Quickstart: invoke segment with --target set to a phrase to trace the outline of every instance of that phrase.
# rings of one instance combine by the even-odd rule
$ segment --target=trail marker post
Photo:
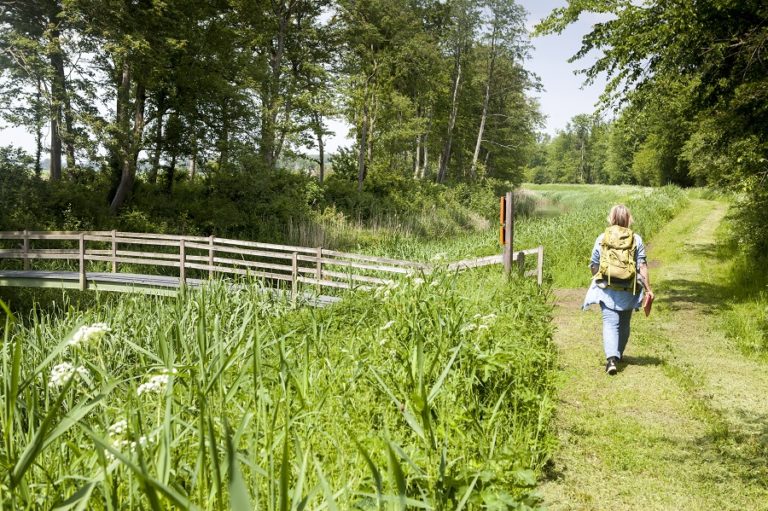
[[[505,196],[501,197],[500,202],[500,242],[503,246],[503,257],[504,271],[505,275],[509,275],[512,269],[513,249],[514,225],[514,192],[507,192]]]

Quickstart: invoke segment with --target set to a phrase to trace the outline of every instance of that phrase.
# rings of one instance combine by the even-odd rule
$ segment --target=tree
[[[10,86],[5,92],[12,94],[13,99],[6,96],[5,101],[11,103],[20,95],[27,98],[22,104],[9,105],[4,109],[6,119],[17,125],[25,125],[35,133],[38,141],[38,155],[42,150],[41,134],[42,103],[46,104],[50,123],[50,178],[58,181],[62,176],[62,146],[64,146],[68,166],[71,170],[75,164],[74,131],[74,116],[66,67],[68,59],[62,40],[63,33],[71,29],[61,0],[42,0],[33,2],[11,2],[0,8],[0,50],[3,55],[4,68],[8,65]]]
[[[478,159],[488,116],[488,109],[494,82],[497,59],[503,54],[512,61],[519,60],[521,61],[526,51],[524,36],[526,32],[524,24],[525,12],[520,6],[509,0],[489,0],[487,6],[490,16],[488,21],[489,29],[488,60],[483,105],[477,137],[470,170],[470,176],[473,180],[476,175]]]
[[[691,2],[660,0],[650,0],[641,4],[616,0],[570,0],[566,7],[555,10],[538,28],[543,33],[560,32],[583,13],[589,11],[611,14],[611,20],[596,25],[583,39],[581,48],[574,59],[583,57],[593,50],[600,52],[600,57],[585,71],[588,82],[603,72],[610,78],[604,100],[614,105],[627,104],[645,112],[671,107],[672,115],[640,147],[642,166],[652,165],[663,176],[662,165],[677,180],[703,179],[709,183],[743,191],[750,197],[744,218],[755,218],[754,212],[763,207],[768,173],[765,163],[768,159],[768,61],[764,58],[768,31],[768,4],[760,0]],[[687,116],[675,115],[675,102],[684,103]],[[756,238],[756,246],[768,248],[768,234]],[[670,135],[679,134],[683,134],[670,144]],[[680,130],[680,120],[687,129]]]

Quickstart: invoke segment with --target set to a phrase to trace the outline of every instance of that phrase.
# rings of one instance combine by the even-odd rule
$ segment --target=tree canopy
[[[649,0],[641,3],[622,0],[569,0],[568,5],[553,11],[537,28],[539,33],[559,33],[586,12],[603,13],[609,20],[597,24],[583,39],[581,48],[572,60],[578,60],[593,51],[598,51],[598,59],[584,71],[587,82],[604,73],[610,79],[603,98],[605,105],[619,109],[619,117],[612,130],[609,147],[624,146],[624,161],[609,157],[607,164],[614,167],[614,175],[632,176],[635,181],[650,184],[679,183],[685,185],[695,183],[721,186],[744,193],[747,199],[742,210],[743,227],[758,248],[768,248],[768,228],[762,218],[768,204],[768,29],[768,4],[759,0],[711,0],[696,2],[681,0]],[[627,157],[632,154],[631,168]]]
[[[263,179],[306,149],[323,152],[329,117],[339,117],[353,127],[358,189],[362,190],[370,173],[390,174],[418,180],[463,181],[492,176],[520,180],[525,151],[540,121],[537,109],[529,94],[537,82],[523,67],[528,46],[524,11],[512,0],[320,0],[165,0],[38,0],[34,2],[6,2],[0,8],[0,116],[8,123],[26,127],[38,140],[37,174],[44,149],[50,154],[50,179],[87,180],[94,172],[109,183],[108,199],[115,213],[131,200],[138,178],[171,191],[178,176],[235,172]],[[323,177],[326,156],[316,159]],[[45,130],[50,133],[48,148],[44,148]]]

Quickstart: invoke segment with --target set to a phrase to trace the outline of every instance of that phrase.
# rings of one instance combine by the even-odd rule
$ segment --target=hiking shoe
[[[617,360],[616,357],[611,357],[607,359],[606,368],[605,370],[608,375],[615,375],[618,371],[616,363]]]

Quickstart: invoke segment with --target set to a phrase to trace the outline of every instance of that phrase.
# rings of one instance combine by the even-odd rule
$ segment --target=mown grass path
[[[584,290],[557,290],[556,340],[560,353],[562,380],[557,426],[560,442],[549,477],[540,488],[548,509],[737,510],[768,509],[768,366],[743,356],[718,328],[717,312],[726,306],[727,287],[721,280],[730,261],[719,258],[714,233],[727,211],[726,203],[694,199],[686,209],[649,242],[651,277],[657,297],[651,317],[635,314],[626,359],[617,376],[609,377],[604,373],[600,310],[580,311]]]

